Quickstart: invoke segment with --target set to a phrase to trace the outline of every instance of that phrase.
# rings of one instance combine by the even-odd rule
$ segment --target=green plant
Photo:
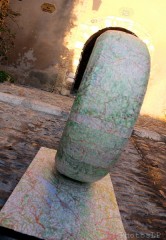
[[[11,82],[12,84],[14,81],[14,79],[11,75],[4,71],[0,71],[0,83],[1,83],[5,81]]]
[[[9,5],[9,1],[7,0],[1,0],[0,3],[0,59],[1,63],[6,62],[4,61],[8,60],[8,56],[11,50],[13,49],[14,45],[15,33],[10,29],[10,25],[9,24],[10,20],[15,22],[15,18],[20,15],[20,14],[12,10]]]

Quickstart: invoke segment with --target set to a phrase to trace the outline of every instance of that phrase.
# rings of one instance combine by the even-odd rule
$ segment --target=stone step
[[[18,106],[22,106],[35,111],[41,112],[45,114],[50,114],[56,116],[58,116],[64,118],[66,121],[69,115],[69,110],[65,111],[65,110],[57,106],[53,106],[52,104],[47,103],[37,100],[33,100],[26,97],[22,97],[11,94],[0,92],[0,101],[6,103]],[[159,142],[165,142],[166,144],[166,137],[164,134],[160,134],[156,132],[148,130],[149,129],[144,129],[136,127],[135,127],[132,133],[134,135],[142,138],[146,138]]]
[[[12,104],[18,106],[22,106],[32,110],[37,111],[44,113],[53,115],[62,117],[66,119],[67,119],[69,112],[67,111],[65,111],[58,107],[47,103],[36,100],[25,98],[27,97],[22,97],[13,95],[6,93],[2,93],[1,91],[0,96],[0,101],[3,102],[10,104]]]

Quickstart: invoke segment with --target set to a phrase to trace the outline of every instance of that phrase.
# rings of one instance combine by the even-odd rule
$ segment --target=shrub
[[[4,71],[0,71],[0,83],[4,83],[2,82],[7,81],[13,83],[14,83],[14,79],[11,75]]]

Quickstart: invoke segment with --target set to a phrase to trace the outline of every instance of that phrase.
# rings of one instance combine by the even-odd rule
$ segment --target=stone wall
[[[148,0],[145,2],[144,0],[136,1],[125,1],[119,0],[115,2],[108,0],[84,0],[81,8],[77,7],[77,14],[78,18],[70,36],[69,44],[66,45],[70,51],[73,51],[73,73],[77,72],[77,67],[80,61],[83,47],[87,40],[96,32],[107,27],[121,27],[129,30],[136,34],[141,40],[145,42],[149,50],[151,57],[151,71],[150,78],[147,90],[141,110],[141,114],[145,115],[149,115],[152,117],[166,120],[166,70],[165,66],[166,46],[164,43],[166,42],[166,28],[162,27],[162,25],[166,20],[165,10],[166,6],[166,2],[162,0],[159,3]],[[70,85],[71,78],[66,78],[66,86]]]
[[[16,32],[16,47],[10,61],[6,67],[16,76],[18,82],[50,91],[55,91],[65,95],[69,95],[73,84],[76,71],[81,58],[81,54],[85,43],[93,34],[102,29],[108,27],[119,27],[127,29],[133,32],[143,41],[147,44],[151,57],[151,73],[147,91],[141,111],[141,114],[146,114],[154,117],[166,119],[166,70],[165,65],[166,47],[165,43],[166,39],[166,28],[162,28],[162,25],[166,20],[165,10],[166,6],[166,0],[161,0],[160,3],[150,0],[130,1],[125,1],[119,0],[115,2],[108,0],[49,0],[48,3],[55,5],[55,11],[51,13],[42,11],[41,7],[44,2],[43,0],[34,0],[24,1],[12,0],[10,4],[13,9],[22,13],[17,23],[12,26]]]
[[[63,80],[58,78],[59,66],[62,61],[63,54],[66,50],[64,39],[66,33],[71,28],[75,18],[73,14],[73,9],[75,0],[63,0],[59,1],[57,0],[47,1],[53,5],[52,12],[43,7],[44,0],[35,0],[23,1],[13,0],[9,3],[12,9],[19,12],[21,16],[17,18],[16,22],[11,22],[11,28],[16,33],[15,48],[9,58],[10,60],[6,66],[6,67],[15,77],[19,83],[51,91],[56,87],[54,86]],[[5,67],[2,65],[1,69]]]

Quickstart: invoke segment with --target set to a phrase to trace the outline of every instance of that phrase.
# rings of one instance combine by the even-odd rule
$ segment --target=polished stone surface
[[[92,184],[82,183],[64,177],[57,173],[56,173],[54,160],[56,152],[55,150],[45,148],[41,148],[40,150],[31,164],[15,189],[0,213],[0,226],[2,226],[26,234],[48,240],[110,240],[126,240],[126,236],[121,219],[113,188],[109,174],[108,176],[97,182]]]
[[[150,58],[148,50],[145,44],[138,38],[132,35],[118,31],[107,31],[101,35],[97,40],[93,50],[82,80],[80,88],[70,114],[67,124],[60,142],[60,146],[57,153],[56,159],[58,171],[71,178],[84,182],[93,182],[102,178],[109,172],[114,162],[116,162],[132,132],[133,127],[138,116],[143,100],[149,78],[150,64]]]

